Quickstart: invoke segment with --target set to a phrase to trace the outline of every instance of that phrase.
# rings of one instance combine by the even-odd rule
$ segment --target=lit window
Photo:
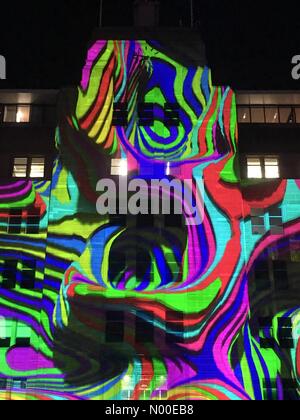
[[[266,158],[264,159],[265,167],[265,178],[270,179],[275,179],[280,177],[279,170],[279,162],[278,158]]]
[[[16,178],[44,178],[45,174],[45,158],[41,157],[36,158],[14,158],[13,171],[12,177]]]
[[[28,159],[26,158],[16,158],[14,159],[13,176],[15,178],[26,178],[27,174]]]
[[[270,124],[279,123],[279,111],[277,107],[268,107],[265,109],[266,117],[266,123]]]
[[[280,115],[280,122],[283,124],[295,123],[295,114],[292,107],[282,107],[279,109]]]
[[[127,160],[125,159],[112,159],[111,170],[111,175],[114,176],[127,176],[128,172],[128,167]]]
[[[251,110],[251,119],[252,123],[265,123],[265,111],[263,107],[252,107]]]
[[[296,123],[299,124],[300,122],[300,107],[296,107],[295,109]]]
[[[260,158],[247,158],[247,162],[248,178],[251,179],[259,179],[263,178],[263,175],[261,162]]]
[[[26,123],[30,122],[30,106],[19,106],[17,107],[16,122],[19,123]]]
[[[247,157],[247,175],[248,179],[263,179],[261,178],[270,179],[276,179],[280,178],[279,159],[275,157]]]
[[[30,174],[30,178],[42,178],[44,177],[45,165],[45,158],[32,158],[31,161]]]
[[[4,122],[9,123],[29,123],[30,121],[30,106],[28,105],[18,105],[20,106],[12,105],[7,105],[9,106],[5,106],[4,117]]]
[[[241,123],[250,123],[251,121],[250,112],[250,108],[248,107],[239,107],[238,110],[238,122]]]
[[[16,106],[5,106],[4,113],[4,117],[3,121],[7,123],[12,123],[16,122],[16,116],[17,110]]]

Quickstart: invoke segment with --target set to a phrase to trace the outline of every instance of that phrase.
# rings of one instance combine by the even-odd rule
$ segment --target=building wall
[[[18,259],[16,287],[0,289],[0,309],[2,330],[10,341],[3,342],[0,354],[0,372],[3,384],[0,398],[120,399],[185,399],[252,400],[298,398],[299,360],[299,305],[292,290],[278,305],[274,297],[275,311],[265,314],[255,284],[255,264],[269,248],[299,234],[300,199],[299,182],[294,180],[246,184],[240,181],[237,148],[237,124],[235,95],[229,88],[212,86],[210,69],[188,65],[165,54],[154,41],[95,41],[90,48],[79,89],[63,91],[60,103],[60,120],[56,140],[58,152],[51,182],[13,181],[0,189],[2,274],[7,260]],[[178,180],[193,179],[192,190],[194,201],[202,204],[196,209],[202,223],[190,223],[187,211],[191,206],[177,189],[175,195],[185,206],[181,227],[174,215],[150,217],[129,216],[125,219],[98,215],[96,205],[99,195],[95,188],[99,180],[111,177],[111,159],[127,159],[129,179],[169,178]],[[8,219],[17,207],[25,209],[39,208],[41,217],[40,234],[8,234]],[[24,260],[36,260],[36,283],[31,290],[22,289]],[[153,127],[141,127],[138,114],[139,104],[154,104]],[[115,108],[128,103],[128,125],[114,124]],[[165,120],[164,103],[177,104],[179,124]],[[253,233],[253,210],[258,212],[266,225],[263,233]],[[275,234],[269,215],[281,208],[281,218]],[[283,322],[288,326],[289,349],[281,348]],[[18,342],[19,324],[31,338],[30,343]],[[268,333],[259,326],[259,318],[271,318]],[[137,271],[135,255],[140,251],[144,259]],[[271,348],[266,348],[266,338],[273,339]],[[125,266],[120,266],[123,254],[127,256]]]

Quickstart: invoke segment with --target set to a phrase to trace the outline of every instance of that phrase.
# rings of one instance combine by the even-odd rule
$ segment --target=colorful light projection
[[[24,290],[19,282],[13,290],[0,288],[1,341],[0,356],[0,399],[150,399],[241,400],[284,399],[284,378],[292,378],[299,386],[299,305],[292,304],[274,315],[274,326],[278,317],[291,319],[294,347],[287,352],[278,345],[271,349],[262,348],[259,335],[254,330],[249,295],[249,272],[265,248],[300,232],[300,182],[294,180],[252,184],[242,187],[237,172],[237,126],[235,96],[229,88],[213,87],[209,69],[192,67],[176,61],[157,44],[143,41],[98,41],[91,47],[78,92],[67,92],[61,106],[63,111],[56,137],[59,152],[51,182],[15,182],[0,188],[2,279],[5,260],[17,260],[17,274],[21,276],[23,262],[29,259],[37,260],[35,288]],[[177,179],[194,179],[194,195],[203,194],[205,219],[201,225],[176,228],[162,222],[142,227],[130,222],[126,224],[96,214],[96,184],[99,179],[109,176],[111,159],[128,159],[129,177],[144,176],[149,170],[158,178],[168,175]],[[31,207],[42,209],[39,234],[8,234],[10,209]],[[284,234],[274,236],[268,226],[265,234],[253,234],[251,230],[251,209],[262,209],[265,214],[276,205],[283,211]],[[137,124],[139,103],[154,104],[154,125],[148,127]],[[113,126],[113,108],[121,104],[128,106],[128,125]],[[164,111],[166,103],[179,105],[179,125],[165,124]],[[271,326],[268,333],[279,345],[278,328]],[[136,249],[142,254],[142,270],[136,267]],[[121,256],[125,254],[125,262],[121,264]]]

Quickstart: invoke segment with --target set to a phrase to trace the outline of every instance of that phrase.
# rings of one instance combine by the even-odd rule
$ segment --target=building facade
[[[300,261],[300,199],[299,146],[300,100],[296,94],[242,92],[237,95],[228,87],[214,87],[210,71],[206,64],[203,46],[195,32],[186,30],[157,31],[144,28],[134,35],[127,31],[100,31],[90,45],[79,88],[62,90],[58,100],[58,129],[54,128],[55,119],[45,125],[48,106],[56,103],[57,93],[35,92],[27,102],[15,93],[1,93],[1,135],[0,250],[0,399],[206,400],[299,400],[300,336],[299,285]],[[129,214],[119,195],[106,215],[100,215],[96,208],[100,193],[99,181],[108,179],[123,188],[130,180],[148,187],[135,201],[136,208],[156,197],[161,205],[160,211]],[[181,187],[184,180],[189,180],[191,200],[186,200]],[[170,212],[163,212],[162,195],[170,201]],[[164,182],[158,188],[151,183],[153,179]],[[128,192],[128,198],[134,200],[134,190]]]

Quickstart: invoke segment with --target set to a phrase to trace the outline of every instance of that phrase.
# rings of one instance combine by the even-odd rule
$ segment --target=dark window
[[[1,338],[0,341],[0,348],[8,348],[10,347],[10,343],[11,339],[9,338]]]
[[[251,212],[251,217],[252,231],[253,235],[262,235],[266,233],[265,222],[264,213],[264,209],[252,209]]]
[[[273,380],[269,380],[271,381],[264,380],[264,384],[263,389],[264,391],[263,396],[264,400],[277,400],[277,380],[275,379]]]
[[[22,209],[11,209],[10,212],[9,216],[8,231],[9,234],[20,234],[22,229]]]
[[[26,348],[30,347],[30,338],[17,338],[16,341],[16,347],[21,348]]]
[[[143,279],[145,275],[151,268],[151,261],[149,256],[147,252],[143,250],[139,250],[136,254],[136,275],[138,279]],[[150,279],[152,280],[153,277],[150,272]]]
[[[147,320],[142,319],[142,313],[141,315],[137,314],[136,317],[136,333],[135,331],[136,342],[141,344],[152,343],[154,342],[154,318],[153,314],[148,314],[147,312]]]
[[[185,334],[184,321],[184,315],[182,312],[168,311],[166,313],[166,341],[168,344],[179,343],[185,343],[185,339],[184,332]]]
[[[139,122],[139,126],[148,127],[150,127],[154,125],[154,105],[149,103],[150,104],[139,104],[138,107]]]
[[[125,330],[124,323],[124,312],[120,311],[109,311],[106,315],[106,342],[109,343],[120,343],[124,341]]]
[[[270,289],[271,287],[271,282],[269,272],[269,268],[268,261],[257,261],[255,268],[255,278],[256,290],[259,291],[266,291]]]
[[[116,202],[116,214],[111,214],[109,215],[110,219],[110,224],[116,226],[122,227],[126,227],[127,225],[127,215],[120,214],[120,202],[118,199]]]
[[[279,318],[278,321],[278,337],[280,344],[281,348],[286,349],[293,349],[294,347],[293,332],[292,322],[290,318]]]
[[[180,124],[180,109],[178,104],[168,103],[166,103],[164,108],[165,116],[165,125],[168,127],[178,127]]]
[[[111,282],[118,282],[120,275],[120,274],[124,272],[126,268],[126,253],[121,251],[112,250],[109,257],[109,278]]]
[[[275,207],[269,211],[269,216],[271,231],[272,234],[276,235],[280,235],[284,233],[282,216],[282,212],[281,208]]]
[[[294,401],[299,400],[298,389],[296,382],[290,379],[284,379],[283,378],[282,383],[284,394],[284,400],[287,401],[291,400]]]
[[[0,378],[0,389],[2,390],[6,390],[8,387],[8,380],[4,378]]]
[[[113,118],[112,125],[115,126],[127,127],[128,123],[128,104],[126,103],[117,103],[115,104],[114,105]]]
[[[154,220],[154,215],[149,214],[147,215],[138,214],[136,218],[137,227],[140,228],[153,228],[154,226],[155,218]]]
[[[21,288],[31,290],[35,289],[36,273],[36,261],[27,261],[23,263],[22,275],[21,284]]]
[[[1,287],[4,289],[12,290],[16,287],[17,277],[17,269],[18,261],[16,260],[6,260],[2,269],[2,283]]]
[[[29,234],[37,234],[39,233],[40,223],[40,209],[38,208],[32,208],[28,210],[27,218],[27,222],[26,233]]]
[[[289,287],[288,277],[287,266],[287,262],[285,261],[280,261],[276,260],[278,261],[273,261],[273,268],[275,285],[275,289],[278,290],[287,290]]]
[[[182,217],[181,215],[177,215],[171,214],[172,215],[165,216],[165,227],[170,228],[182,228]]]

